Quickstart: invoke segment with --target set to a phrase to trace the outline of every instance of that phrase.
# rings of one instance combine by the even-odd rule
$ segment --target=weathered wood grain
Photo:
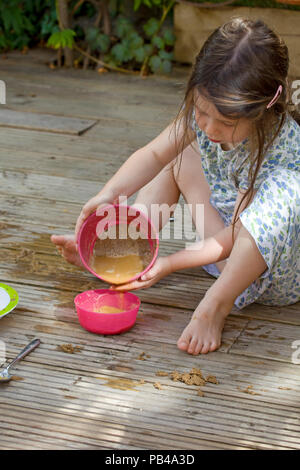
[[[41,113],[35,113],[16,111],[8,109],[4,109],[0,108],[0,127],[8,127],[19,128],[57,133],[75,135],[79,135],[93,126],[97,121],[86,120],[70,117],[49,115]]]
[[[84,290],[108,286],[89,273],[64,262],[50,241],[50,234],[72,233],[83,204],[100,189],[132,152],[156,136],[176,113],[187,77],[187,69],[177,70],[174,76],[143,79],[108,73],[100,75],[92,71],[50,70],[46,63],[54,52],[35,50],[26,55],[16,52],[1,62],[2,79],[8,84],[8,107],[19,113],[35,112],[36,117],[46,114],[97,120],[97,124],[81,136],[0,127],[0,279],[18,290],[20,300],[15,310],[1,319],[0,339],[5,342],[7,359],[12,359],[32,338],[39,337],[42,345],[15,367],[16,380],[1,386],[0,423],[2,449],[188,449],[299,449],[300,422],[299,417],[299,365],[292,362],[292,343],[300,338],[300,304],[284,307],[270,307],[254,304],[240,311],[234,308],[226,321],[220,349],[206,355],[192,356],[179,350],[175,344],[194,310],[214,279],[199,267],[174,273],[150,288],[136,292],[142,301],[136,324],[123,335],[106,336],[89,333],[80,326],[74,306],[74,297]],[[215,375],[219,383],[202,386],[204,397],[197,396],[197,387],[155,376],[157,371],[189,372],[193,367],[200,368],[204,375]],[[179,230],[176,225],[169,240],[160,240],[160,254],[165,255],[183,248],[186,240],[175,239]],[[74,354],[64,353],[59,346],[67,343],[83,348]],[[153,386],[158,380],[161,384],[161,391]]]

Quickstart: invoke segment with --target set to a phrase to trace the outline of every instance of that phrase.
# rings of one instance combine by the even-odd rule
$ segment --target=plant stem
[[[176,2],[176,0],[170,0],[168,4],[165,7],[165,5],[161,8],[163,9],[161,19],[160,17],[159,26],[157,32],[158,34],[169,12],[172,8]],[[140,73],[141,76],[145,76],[151,54],[148,54],[145,58],[141,68]]]
[[[56,6],[56,11],[60,30],[62,31],[69,28],[69,24],[70,22],[69,17],[68,4],[68,0],[56,0],[55,4]],[[70,67],[74,66],[73,65],[73,52],[71,48],[65,47],[64,50],[65,62],[65,66]]]
[[[103,67],[114,71],[125,73],[133,75],[137,75],[140,73],[138,72],[132,71],[125,69],[119,67],[113,66],[102,61],[98,59],[97,59],[86,52],[84,51],[75,44],[73,47],[75,47],[73,48],[82,54],[82,55],[87,57],[91,60],[97,63]]]

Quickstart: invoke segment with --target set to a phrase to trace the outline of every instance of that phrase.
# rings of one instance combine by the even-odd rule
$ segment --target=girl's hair
[[[213,103],[220,114],[228,118],[236,120],[247,117],[252,123],[252,131],[249,137],[250,153],[247,159],[250,163],[248,179],[249,187],[243,196],[236,213],[245,199],[247,208],[253,194],[255,181],[264,156],[283,126],[284,121],[290,105],[290,87],[287,79],[289,62],[288,50],[282,39],[276,34],[261,20],[252,20],[241,18],[234,18],[216,30],[209,36],[198,55],[185,93],[184,102],[175,122],[183,121],[185,130],[184,135],[187,136],[190,132],[195,102],[198,93]],[[275,104],[267,110],[267,105],[273,98],[280,85],[282,86],[282,92]],[[234,238],[234,227],[239,217],[235,216],[233,223],[232,235]],[[245,162],[243,161],[236,172],[235,179]],[[185,148],[184,137],[178,151]]]

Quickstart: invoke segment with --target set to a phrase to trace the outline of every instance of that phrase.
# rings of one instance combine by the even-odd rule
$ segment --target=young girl
[[[225,320],[234,305],[240,309],[254,302],[269,305],[290,305],[300,300],[300,128],[289,112],[288,67],[288,51],[282,40],[261,21],[235,18],[217,29],[207,40],[197,57],[187,88],[183,105],[176,120],[156,138],[131,156],[98,194],[85,204],[77,221],[74,237],[52,236],[52,240],[68,261],[80,265],[75,242],[79,230],[86,217],[103,203],[112,203],[121,195],[130,196],[140,189],[135,205],[145,205],[150,210],[152,204],[176,204],[182,192],[186,202],[195,208],[197,204],[204,204],[205,240],[196,246],[197,250],[185,249],[169,256],[158,258],[153,267],[140,280],[117,288],[124,291],[148,287],[173,271],[201,265],[217,279],[200,302],[177,344],[180,349],[192,354],[206,353],[217,349],[221,343],[221,334]],[[169,219],[163,216],[158,226],[160,230]]]

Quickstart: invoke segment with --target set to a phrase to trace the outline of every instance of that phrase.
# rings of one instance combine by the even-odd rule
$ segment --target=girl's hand
[[[75,239],[77,243],[78,234],[83,223],[89,215],[98,209],[99,207],[108,205],[109,204],[113,204],[117,199],[113,192],[109,190],[105,190],[104,192],[101,192],[92,198],[84,205],[78,218],[76,223],[75,230]]]
[[[136,280],[126,284],[118,285],[113,285],[109,289],[123,292],[145,288],[147,288],[151,286],[172,272],[171,265],[168,257],[158,257],[156,261],[152,267],[140,278]]]

